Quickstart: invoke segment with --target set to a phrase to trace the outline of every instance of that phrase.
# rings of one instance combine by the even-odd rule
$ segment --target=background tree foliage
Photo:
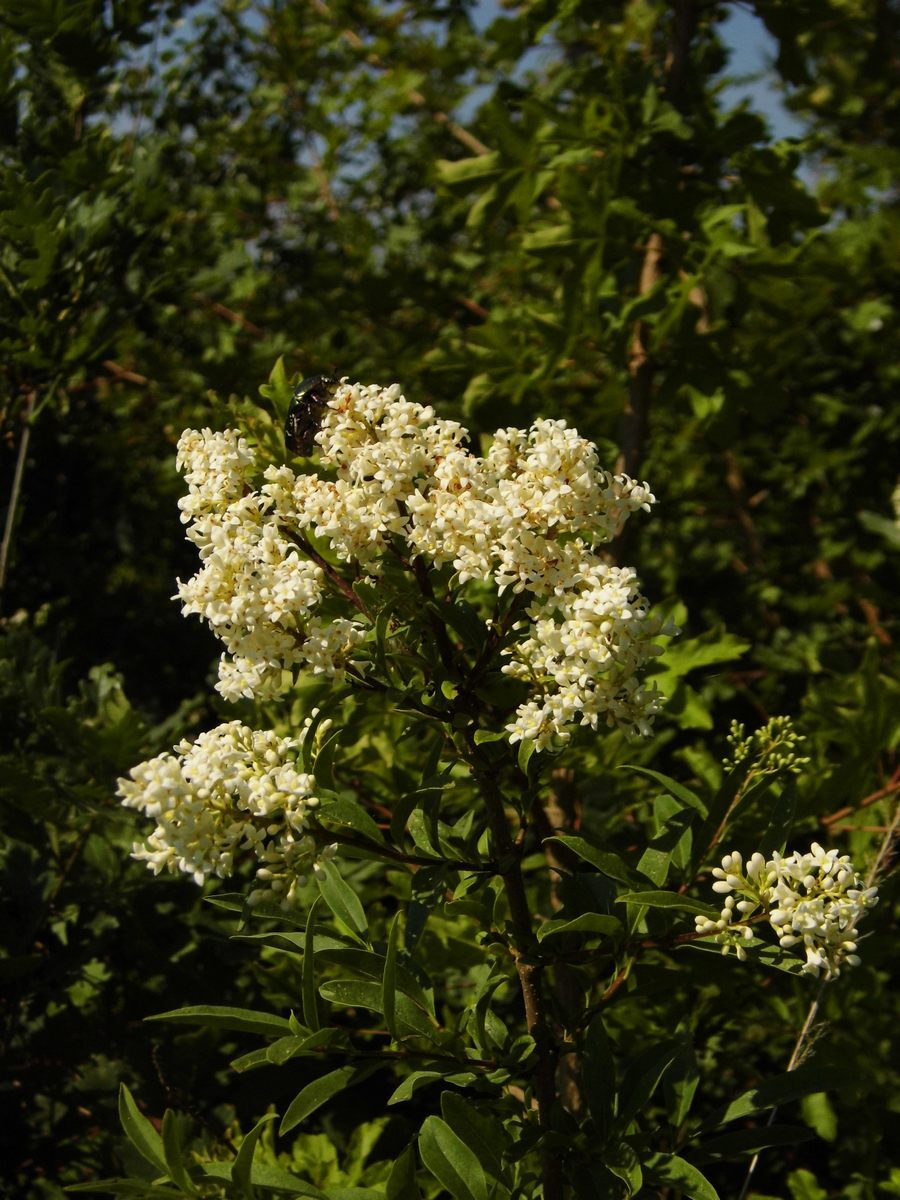
[[[776,69],[808,133],[779,142],[751,106],[722,104],[724,5],[693,0],[511,5],[496,11],[465,3],[159,3],[154,0],[6,0],[0,11],[0,329],[4,502],[8,505],[0,676],[5,1190],[30,1199],[121,1168],[115,1089],[124,1079],[152,1116],[168,1104],[195,1115],[194,1136],[227,1146],[295,1084],[229,1074],[235,1043],[140,1023],[147,1015],[190,1002],[284,1005],[293,983],[278,962],[228,938],[234,919],[200,902],[191,884],[154,880],[127,858],[135,829],[112,795],[117,774],[216,718],[202,692],[216,648],[170,604],[174,578],[194,569],[177,520],[174,442],[184,425],[224,425],[265,380],[279,355],[290,373],[330,369],[364,381],[401,381],[408,395],[480,430],[561,415],[597,441],[605,458],[650,481],[661,507],[619,550],[686,631],[660,665],[659,684],[672,700],[653,740],[636,748],[610,736],[576,760],[573,805],[588,826],[628,846],[630,829],[652,827],[653,782],[612,770],[629,759],[714,787],[729,721],[795,713],[813,762],[797,785],[795,836],[835,840],[871,863],[892,825],[898,685],[890,679],[896,592],[897,377],[898,135],[896,73],[900,11],[890,0],[757,0],[751,6],[778,43]],[[884,899],[863,966],[826,992],[824,1053],[848,1071],[845,1092],[804,1106],[801,1118],[826,1140],[767,1154],[754,1180],[762,1196],[869,1198],[898,1190],[883,1156],[897,1135],[896,1080],[888,1066],[891,905]],[[677,1008],[703,1031],[703,1082],[713,1103],[784,1067],[811,994],[802,982],[782,986],[714,964],[703,996],[684,993],[670,971],[632,1017],[622,1008],[623,1040],[647,1036]],[[278,1143],[281,1156],[320,1160],[321,1180],[352,1185],[404,1143],[403,1115],[385,1120],[353,1092],[312,1131]],[[736,1193],[744,1169],[716,1164],[722,1194]]]

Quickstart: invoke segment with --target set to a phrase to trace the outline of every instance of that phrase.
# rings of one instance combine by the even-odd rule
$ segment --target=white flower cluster
[[[156,875],[164,871],[189,873],[199,885],[207,876],[229,877],[240,858],[257,861],[256,879],[260,885],[249,896],[250,904],[270,898],[288,907],[309,871],[317,872],[318,863],[333,856],[337,846],[319,847],[307,831],[307,815],[318,803],[313,776],[296,770],[296,753],[310,722],[298,738],[283,738],[270,731],[254,731],[233,720],[199,736],[195,742],[181,741],[172,753],[164,753],[131,769],[130,779],[119,779],[118,792],[125,806],[137,809],[158,822],[145,844],[135,843],[132,856],[146,862]]]
[[[432,409],[405,400],[398,385],[387,387],[338,384],[322,413],[316,440],[323,474],[296,474],[288,465],[268,467],[259,492],[250,488],[251,457],[237,433],[185,432],[179,444],[179,460],[192,490],[181,506],[204,565],[200,573],[178,589],[186,611],[203,615],[225,644],[218,688],[226,698],[276,695],[293,668],[304,664],[319,673],[338,674],[349,664],[367,629],[358,615],[324,621],[312,613],[329,584],[324,571],[302,552],[309,535],[327,542],[337,559],[376,579],[392,547],[441,567],[450,564],[460,585],[474,579],[531,596],[515,630],[523,635],[503,652],[510,658],[503,670],[531,684],[532,693],[507,729],[511,742],[533,738],[541,749],[568,737],[575,724],[597,726],[599,719],[630,732],[647,733],[660,701],[655,688],[639,685],[636,675],[649,658],[661,652],[651,639],[677,631],[649,616],[633,570],[609,566],[593,548],[617,535],[630,514],[655,502],[647,486],[600,469],[595,446],[560,421],[538,420],[530,430],[498,430],[484,458],[465,449],[466,430],[456,422],[438,419]]]
[[[813,843],[809,853],[796,852],[786,857],[776,852],[768,862],[758,851],[745,864],[738,850],[726,855],[712,873],[716,879],[712,890],[727,896],[718,921],[701,916],[696,917],[697,933],[716,936],[725,955],[734,947],[739,959],[746,959],[746,944],[754,939],[749,921],[765,916],[783,948],[803,947],[806,957],[803,972],[829,979],[838,976],[842,965],[858,965],[856,925],[861,916],[877,903],[877,887],[865,887],[848,856]]]
[[[249,477],[255,461],[243,438],[230,429],[222,433],[184,431],[178,443],[178,464],[184,471],[191,490],[180,502],[183,521],[189,522],[187,536],[198,548],[203,568],[177,590],[185,615],[196,613],[206,620],[227,649],[220,662],[218,689],[226,699],[275,697],[282,690],[284,673],[305,662],[318,673],[337,674],[350,650],[362,637],[364,632],[346,621],[322,634],[321,623],[310,615],[323,596],[323,571],[291,541],[267,497],[250,490]]]

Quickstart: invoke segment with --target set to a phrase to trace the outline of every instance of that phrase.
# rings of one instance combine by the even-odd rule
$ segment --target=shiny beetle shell
[[[333,394],[338,381],[332,377],[314,376],[302,380],[296,387],[288,411],[284,432],[285,442],[288,452],[296,456],[308,456],[312,453],[323,410]]]

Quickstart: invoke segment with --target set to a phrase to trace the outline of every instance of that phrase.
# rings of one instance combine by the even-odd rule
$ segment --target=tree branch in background
[[[616,472],[637,476],[649,427],[649,414],[655,371],[655,365],[649,351],[651,331],[647,323],[639,319],[634,325],[628,353],[628,396],[623,415],[620,451],[616,464]],[[685,109],[690,47],[697,25],[696,0],[675,0],[669,44],[664,66],[665,76],[664,94],[667,100],[680,111]],[[646,242],[639,280],[638,295],[645,296],[656,286],[662,277],[661,261],[664,253],[664,244],[660,233],[653,231]]]
[[[11,489],[8,508],[0,550],[0,597],[4,591],[15,522],[22,487],[37,393],[35,389],[31,389],[28,393],[24,412],[22,416],[22,430]]]
[[[655,366],[648,350],[650,331],[646,322],[639,320],[634,325],[629,351],[628,364],[629,387],[628,397],[623,415],[621,447],[615,468],[616,473],[637,474],[643,453],[643,445],[647,435],[650,403]],[[653,232],[646,243],[639,284],[639,296],[646,295],[659,281],[662,275],[660,264],[663,253],[663,240],[659,233]]]

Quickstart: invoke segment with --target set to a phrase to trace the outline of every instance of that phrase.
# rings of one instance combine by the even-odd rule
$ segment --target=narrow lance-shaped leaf
[[[323,1104],[346,1088],[359,1082],[373,1073],[377,1069],[378,1063],[369,1063],[363,1066],[346,1065],[317,1078],[302,1089],[290,1104],[282,1119],[278,1133],[283,1134],[292,1129]]]
[[[813,1131],[802,1126],[793,1126],[765,1123],[756,1128],[736,1130],[705,1141],[695,1146],[692,1156],[702,1162],[723,1159],[737,1159],[755,1154],[765,1148],[776,1146],[793,1146],[816,1137]]]
[[[453,1131],[444,1121],[435,1116],[428,1116],[423,1124],[419,1136],[419,1151],[424,1165],[443,1187],[457,1200],[487,1200],[487,1181],[482,1167],[476,1155]]]
[[[719,1200],[718,1194],[713,1186],[697,1168],[676,1155],[666,1154],[655,1154],[642,1165],[647,1178],[675,1189],[690,1200]]]
[[[262,1163],[253,1162],[249,1178],[252,1186],[285,1192],[290,1195],[311,1197],[315,1200],[327,1200],[327,1194],[310,1184],[298,1179],[283,1167]],[[198,1163],[198,1169],[204,1177],[230,1182],[233,1162],[217,1162]]]
[[[385,1200],[417,1200],[420,1193],[416,1181],[416,1165],[413,1147],[409,1144],[394,1162],[385,1185]]]
[[[610,935],[617,933],[622,929],[622,923],[618,918],[610,915],[597,913],[583,913],[577,917],[567,920],[551,920],[540,926],[537,933],[537,941],[542,942],[552,937],[563,934]]]
[[[602,1015],[598,1013],[591,1021],[584,1038],[582,1053],[582,1083],[588,1110],[597,1130],[598,1140],[601,1145],[605,1143],[614,1116],[616,1099],[616,1072],[610,1044],[603,1024]]]
[[[668,1040],[652,1046],[637,1056],[626,1071],[620,1091],[620,1100],[618,1116],[619,1123],[624,1126],[640,1111],[654,1093],[663,1076],[682,1048],[681,1041]]]
[[[261,1034],[276,1037],[288,1035],[291,1031],[289,1020],[269,1013],[225,1006],[189,1006],[144,1018],[149,1021],[166,1021]]]
[[[268,1122],[276,1118],[276,1114],[271,1113],[265,1115],[244,1138],[232,1165],[231,1178],[240,1196],[252,1200],[252,1192],[251,1175],[254,1156],[257,1144]]]
[[[645,775],[658,783],[674,798],[686,806],[698,812],[705,818],[708,814],[707,805],[691,790],[671,777],[646,767],[630,764],[624,764],[622,769]]]
[[[368,1008],[376,1012],[382,1012],[382,987],[380,983],[344,979],[327,982],[320,987],[320,994],[327,1000],[344,1006]],[[403,993],[395,992],[395,1018],[401,1037],[413,1033],[432,1038],[435,1033],[437,1025],[428,1014]]]
[[[318,878],[318,884],[322,896],[334,916],[351,932],[361,940],[365,942],[368,931],[368,923],[362,906],[356,894],[343,878],[333,863],[322,868],[322,873]]]
[[[315,1032],[320,1028],[316,987],[315,964],[315,920],[321,897],[317,897],[311,905],[307,919],[302,966],[301,991],[304,1021],[308,1028]]]
[[[703,1122],[702,1128],[711,1129],[792,1101],[812,1093],[841,1088],[846,1085],[846,1072],[835,1068],[807,1064],[745,1091],[727,1106],[717,1110]]]
[[[617,855],[594,846],[582,837],[565,834],[556,834],[553,838],[545,839],[545,843],[558,842],[565,846],[584,861],[592,865],[609,878],[633,888],[640,886],[643,881],[640,875]]]
[[[188,1176],[184,1162],[182,1150],[178,1139],[177,1120],[172,1110],[167,1109],[163,1116],[161,1133],[163,1149],[168,1173],[174,1183],[185,1192],[189,1194],[197,1194],[197,1189]]]
[[[684,1042],[665,1078],[665,1090],[667,1113],[670,1123],[675,1130],[679,1129],[689,1113],[699,1081],[699,1070],[692,1044],[686,1037]]]
[[[493,1179],[503,1180],[503,1165],[502,1158],[504,1146],[511,1141],[503,1127],[495,1118],[484,1112],[475,1109],[471,1103],[457,1092],[445,1091],[441,1097],[441,1109],[443,1118],[451,1128],[477,1156],[481,1164]]]
[[[316,819],[323,823],[335,825],[352,830],[372,843],[384,844],[384,836],[371,815],[359,804],[342,796],[336,796],[316,810]]]
[[[616,903],[674,910],[707,916],[715,919],[718,915],[718,911],[710,905],[699,900],[674,892],[659,890],[644,891],[624,893],[616,898]]]
[[[162,1138],[148,1119],[141,1114],[133,1097],[126,1085],[122,1082],[119,1093],[119,1115],[123,1129],[129,1139],[142,1156],[163,1175],[168,1174],[166,1159]]]
[[[65,1189],[66,1193],[88,1193],[132,1197],[136,1200],[183,1200],[184,1192],[176,1187],[169,1187],[163,1184],[152,1184],[130,1179],[110,1178],[96,1180],[86,1183],[67,1185]]]
[[[382,984],[382,1007],[386,1024],[391,1035],[396,1040],[400,1036],[396,1020],[396,969],[399,933],[400,912],[398,911],[392,920],[389,932]]]

